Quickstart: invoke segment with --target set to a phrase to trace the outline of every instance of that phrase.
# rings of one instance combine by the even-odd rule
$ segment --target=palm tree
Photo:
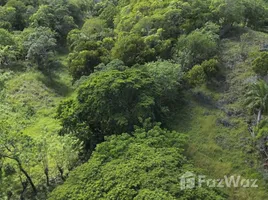
[[[246,94],[246,105],[251,109],[254,111],[257,111],[257,125],[260,123],[262,115],[263,114],[268,112],[268,85],[263,81],[259,81],[251,86],[251,90]]]

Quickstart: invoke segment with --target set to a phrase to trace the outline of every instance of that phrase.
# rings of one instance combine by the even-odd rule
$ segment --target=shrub
[[[252,64],[253,66],[253,70],[259,75],[263,76],[267,75],[268,69],[268,52],[262,52],[260,56],[254,60]]]
[[[199,65],[195,65],[191,70],[186,73],[186,80],[189,84],[193,86],[197,86],[202,84],[206,82],[206,77],[207,79],[204,69]]]
[[[179,38],[178,41],[177,45],[177,49],[175,53],[175,57],[179,60],[182,65],[183,69],[187,70],[188,69],[195,65],[200,63],[205,60],[209,59],[217,54],[218,50],[218,41],[219,37],[216,32],[215,34],[212,30],[211,32],[208,27],[204,27],[203,29],[198,29],[192,32],[188,35],[184,35]]]
[[[202,63],[201,66],[203,69],[205,73],[208,78],[214,77],[218,74],[219,70],[219,64],[218,60],[214,58],[214,59],[207,60]]]

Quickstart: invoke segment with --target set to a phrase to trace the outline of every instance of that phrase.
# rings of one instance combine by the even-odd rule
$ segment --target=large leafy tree
[[[249,0],[244,0],[245,12],[244,10],[245,18],[245,25],[246,25],[253,28],[258,28],[256,29],[263,27],[267,19],[267,5],[264,5],[267,3],[263,0],[257,0],[253,1]]]
[[[37,12],[33,14],[30,18],[31,25],[34,27],[38,27],[40,26],[49,28],[57,33],[57,38],[59,42],[64,43],[67,35],[70,30],[77,27],[74,21],[74,18],[71,16],[67,6],[62,2],[60,1],[58,2],[54,1],[47,5],[41,5],[37,11]]]
[[[85,76],[89,75],[94,72],[95,67],[101,63],[108,63],[110,59],[109,52],[113,46],[113,38],[109,37],[113,35],[110,29],[106,27],[105,21],[98,18],[93,18],[86,21],[81,29],[74,29],[70,31],[67,37],[67,42],[70,52],[68,56],[68,60],[69,70],[74,80],[78,80],[81,76]]]
[[[71,51],[68,56],[68,65],[70,73],[72,76],[74,80],[78,80],[81,76],[85,76],[89,75],[94,72],[96,66],[100,64],[101,63],[106,63],[110,60],[109,57],[109,52],[107,49],[110,45],[110,40],[99,41],[95,41],[86,36],[86,35],[79,30],[75,29],[68,34],[68,40],[69,48]]]
[[[216,199],[220,200],[224,198],[216,192],[210,189],[204,188],[198,188],[190,191],[186,190],[184,191],[180,190],[180,176],[187,170],[192,170],[191,167],[186,168],[187,161],[182,154],[185,141],[185,135],[176,132],[172,132],[162,129],[158,125],[150,129],[149,127],[143,128],[137,128],[131,135],[127,134],[123,134],[119,136],[108,137],[105,142],[97,146],[96,150],[91,158],[88,162],[74,170],[64,184],[53,191],[49,199],[54,200],[61,200],[65,199],[72,200],[80,199],[83,200],[90,199],[94,200],[115,199],[135,200],[146,199],[160,199],[165,200],[188,199],[212,200]]]
[[[34,153],[36,152],[34,149],[34,144],[32,140],[29,136],[23,135],[19,133],[9,132],[7,129],[11,127],[7,127],[6,123],[1,123],[0,126],[0,159],[2,163],[9,162],[7,161],[12,161],[15,165],[19,172],[22,173],[25,178],[27,185],[30,184],[34,194],[38,193],[37,192],[37,188],[28,170],[27,165],[37,165],[37,160],[32,158],[36,158],[35,157]],[[29,157],[31,160],[31,162],[28,161]],[[6,175],[13,175],[13,173],[9,174]],[[22,186],[24,187],[23,183],[22,181]]]
[[[46,27],[40,27],[33,29],[29,34],[23,44],[24,45],[24,49],[26,53],[26,58],[31,61],[35,63],[39,69],[44,70],[49,70],[49,64],[53,61],[56,44],[55,33],[48,28]]]
[[[179,101],[178,97],[180,92],[181,92],[181,82],[183,74],[182,72],[181,65],[166,61],[155,61],[157,62],[146,63],[145,68],[149,74],[154,80],[161,95],[162,96],[158,98],[161,102],[161,107],[165,107],[168,109],[167,105],[171,105]]]
[[[18,52],[17,45],[14,38],[12,34],[7,31],[7,30],[0,28],[0,68],[4,68],[9,67],[16,61],[18,56]]]
[[[17,61],[17,56],[18,52],[14,48],[14,46],[4,46],[0,45],[0,68],[3,68],[11,66],[11,64],[12,64]]]
[[[16,12],[15,16],[15,20],[12,25],[14,30],[22,30],[26,27],[27,21],[28,16],[29,12],[27,12],[27,8],[24,3],[23,1],[13,0],[9,0],[5,6],[15,8]]]
[[[152,61],[156,59],[154,55],[155,54],[154,49],[149,48],[146,44],[143,38],[137,35],[125,35],[118,39],[119,40],[115,43],[115,47],[112,50],[112,54],[113,58],[122,60],[127,66],[131,66],[135,64],[144,64],[145,62]]]
[[[184,2],[178,1],[177,5],[175,4],[178,8],[181,8],[183,21],[182,27],[185,32],[186,33],[190,33],[190,32],[202,27],[206,22],[211,21],[212,21],[213,17],[210,9],[211,1],[212,0],[189,0],[191,1]]]
[[[219,29],[218,25],[213,24],[209,23],[206,26],[201,29],[198,29],[192,32],[188,35],[180,36],[182,37],[178,38],[177,49],[175,55],[182,65],[185,71],[186,70],[192,67],[196,64],[201,64],[204,60],[208,60],[209,59],[217,54],[219,37],[218,33]]]
[[[110,135],[114,133],[119,133],[133,130],[134,126],[140,124],[140,118],[151,118],[153,121],[159,119],[159,112],[161,112],[158,101],[159,94],[153,79],[147,73],[137,69],[128,69],[123,71],[112,70],[99,72],[90,76],[80,88],[78,89],[76,98],[63,102],[58,109],[58,116],[61,120],[63,125],[62,133],[72,133],[78,136],[81,140],[85,141],[88,149],[92,150],[97,143],[103,140],[105,135]]]
[[[0,45],[5,46],[10,45],[14,45],[15,43],[13,36],[13,35],[6,30],[2,28],[0,28]]]
[[[108,28],[107,27],[106,21],[99,18],[92,18],[87,20],[86,20],[81,29],[81,32],[85,34],[89,39],[101,40],[107,35],[109,35],[109,32],[112,30]]]
[[[211,10],[214,15],[214,19],[217,19],[218,21],[217,23],[221,24],[223,26],[228,25],[232,25],[236,23],[239,24],[239,23],[244,21],[244,15],[245,7],[243,3],[243,1],[221,0],[212,0],[211,3]]]
[[[0,6],[0,27],[3,28],[10,30],[12,29],[14,22],[15,24],[16,16],[16,9],[13,7],[4,6]]]
[[[94,72],[95,71],[95,67],[99,65],[101,63],[106,63],[110,60],[109,57],[109,53],[106,48],[104,48],[102,43],[90,41],[89,41],[76,48],[81,48],[81,50],[79,51],[75,51],[69,54],[68,57],[68,63],[69,71],[72,76],[74,81],[78,80],[79,79],[83,76],[87,76]]]
[[[78,80],[80,77],[89,75],[94,72],[94,67],[101,63],[100,54],[98,51],[90,50],[84,50],[82,51],[69,54],[68,58],[69,62],[69,70],[73,78],[73,80]]]

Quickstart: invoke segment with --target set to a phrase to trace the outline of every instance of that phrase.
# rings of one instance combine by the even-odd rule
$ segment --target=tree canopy
[[[97,72],[89,77],[81,86],[77,91],[77,96],[73,99],[68,100],[62,103],[58,109],[58,116],[61,120],[63,125],[63,133],[73,133],[84,141],[91,143],[86,146],[92,150],[97,143],[103,140],[104,136],[127,131],[132,131],[135,125],[139,125],[142,119],[151,118],[152,121],[160,121],[165,111],[164,106],[168,107],[168,104],[164,105],[161,102],[160,98],[165,91],[158,88],[158,84],[161,85],[161,81],[158,76],[152,77],[145,71],[138,69],[127,69],[122,71],[115,70],[103,71]],[[173,79],[170,87],[176,87],[177,83],[177,79]],[[165,93],[166,99],[168,95],[174,95]]]
[[[162,129],[158,125],[150,129],[149,127],[145,128],[137,128],[131,135],[127,134],[123,134],[119,136],[113,136],[106,138],[106,141],[98,145],[89,162],[79,167],[71,173],[65,184],[54,190],[50,197],[51,200],[66,199],[74,200],[78,198],[82,200],[91,199],[145,199],[189,199],[193,198],[204,199],[225,199],[219,193],[207,188],[198,188],[191,191],[183,191],[179,189],[180,176],[187,170],[186,166],[187,162],[185,158],[182,154],[185,143],[185,135],[176,132],[172,132]],[[188,170],[192,169],[188,165]]]

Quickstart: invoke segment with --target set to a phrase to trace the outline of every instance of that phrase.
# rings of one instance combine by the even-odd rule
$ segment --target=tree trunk
[[[7,194],[7,200],[12,200],[13,193],[10,191],[8,191]]]
[[[46,176],[46,183],[48,187],[49,185],[49,171],[47,166],[44,171],[44,172]]]
[[[60,178],[61,176],[62,181],[65,181],[64,172],[63,168],[59,166],[57,166],[58,169],[60,173]]]
[[[27,179],[27,180],[30,184],[32,188],[35,195],[37,194],[37,190],[30,176],[27,172],[22,166],[21,161],[17,158],[7,155],[2,155],[2,156],[13,160],[16,161],[20,170],[25,176]]]
[[[248,129],[248,130],[253,138],[255,138],[255,135],[254,128],[253,128],[249,126]]]
[[[261,120],[261,117],[262,113],[261,109],[259,109],[257,119],[257,124],[258,126]]]
[[[20,200],[25,200],[24,195],[24,194],[26,191],[28,184],[28,180],[24,181],[21,181],[21,182],[23,189],[20,195]]]
[[[18,164],[20,171],[25,175],[31,186],[33,190],[34,194],[37,194],[37,190],[31,178],[28,173],[24,169],[21,164],[20,161],[16,160]]]

